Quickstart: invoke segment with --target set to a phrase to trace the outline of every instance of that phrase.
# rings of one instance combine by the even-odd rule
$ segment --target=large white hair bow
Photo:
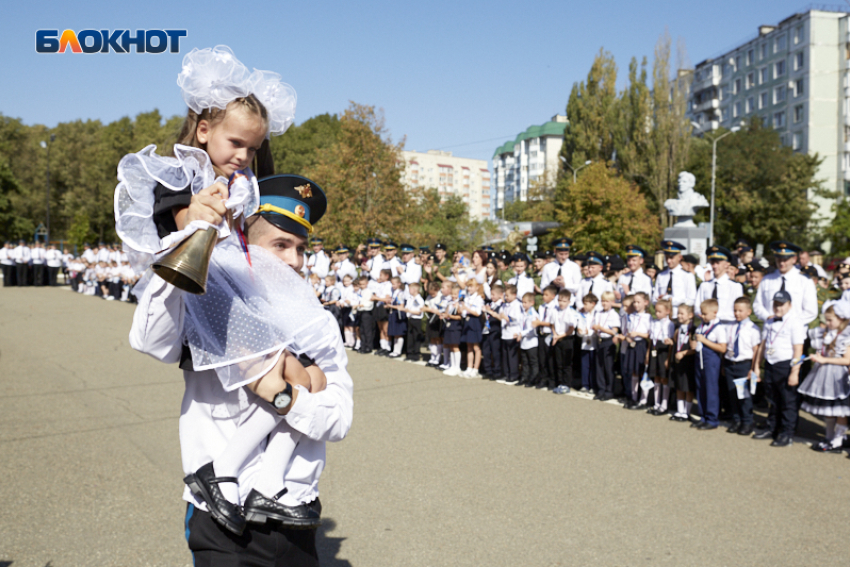
[[[252,94],[266,107],[268,114],[269,134],[281,135],[293,124],[297,98],[294,88],[281,81],[281,75],[268,71],[255,70],[252,72],[237,59],[230,48],[221,44],[213,48],[194,49],[184,57],[182,69],[178,77],[177,82],[181,89],[183,98],[189,108],[200,114],[204,109],[215,108],[224,109],[232,100]]]

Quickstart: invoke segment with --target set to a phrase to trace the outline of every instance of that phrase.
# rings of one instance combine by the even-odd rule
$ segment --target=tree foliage
[[[271,150],[275,165],[276,173],[304,175],[306,171],[315,166],[319,151],[330,148],[337,142],[341,131],[341,124],[337,115],[323,114],[310,118],[299,125],[292,125],[283,136],[276,136],[271,139]]]
[[[766,243],[778,239],[789,239],[801,245],[809,245],[813,236],[810,225],[816,207],[809,197],[823,193],[820,182],[816,180],[820,157],[795,152],[782,144],[778,133],[755,119],[750,122],[745,129],[729,135],[717,143],[717,157],[715,203],[715,242],[730,243],[737,238],[742,237],[753,243]],[[694,142],[688,168],[696,177],[696,190],[710,200],[712,140],[724,134],[722,130]],[[697,221],[707,221],[710,215],[708,208],[698,212]]]
[[[569,99],[566,110],[569,123],[564,134],[564,141],[560,155],[563,161],[576,169],[590,159],[596,162],[606,163],[613,158],[617,113],[617,94],[616,90],[617,68],[612,55],[600,49],[592,65],[585,82],[574,84]],[[561,174],[572,179],[572,171],[564,165]]]
[[[616,170],[599,163],[587,167],[578,178],[577,184],[572,183],[572,178],[562,178],[557,187],[556,219],[562,224],[558,232],[573,239],[573,246],[580,251],[596,250],[601,253],[619,253],[627,244],[636,244],[652,249],[657,245],[661,231],[657,216],[648,208],[646,200],[637,186],[624,179]]]
[[[834,216],[830,223],[823,229],[823,235],[824,239],[829,240],[831,244],[830,254],[834,256],[843,257],[850,256],[850,201],[846,198],[839,198],[833,203],[832,210]]]

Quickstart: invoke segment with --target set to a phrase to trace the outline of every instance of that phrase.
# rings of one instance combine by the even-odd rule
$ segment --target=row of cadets
[[[304,269],[307,274],[316,274],[320,279],[324,280],[330,271],[331,260],[324,250],[324,240],[320,237],[313,237],[312,244],[313,254],[309,256],[304,265]]]
[[[561,289],[568,289],[571,294],[571,305],[575,307],[580,299],[579,294],[582,277],[581,267],[570,259],[570,252],[573,241],[565,237],[555,239],[554,245],[555,261],[547,264],[542,269],[540,286],[544,289],[550,285],[554,285]]]
[[[667,266],[657,277],[652,299],[653,302],[666,298],[671,300],[673,318],[677,317],[678,307],[685,304],[693,306],[696,298],[696,281],[693,274],[685,271],[681,266],[682,253],[686,248],[681,244],[671,240],[664,240],[661,244]]]

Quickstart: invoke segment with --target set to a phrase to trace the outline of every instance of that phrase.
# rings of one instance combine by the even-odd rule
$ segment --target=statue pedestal
[[[682,227],[684,226],[675,226],[664,229],[664,240],[673,240],[680,243],[686,247],[685,253],[693,254],[699,258],[701,264],[705,264],[706,260],[706,252],[708,245],[708,228],[700,226]]]

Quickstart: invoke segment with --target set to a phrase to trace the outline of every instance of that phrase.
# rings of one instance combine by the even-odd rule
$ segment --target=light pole
[[[40,145],[47,150],[46,186],[46,243],[44,244],[49,244],[50,240],[50,203],[49,205],[50,197],[49,172],[49,153],[50,145],[55,139],[55,134],[51,134],[49,137],[49,142],[41,141]]]
[[[712,144],[712,160],[711,183],[710,216],[709,246],[713,246],[714,242],[714,229],[715,207],[716,166],[716,157],[717,143],[723,138],[740,130],[737,126],[732,128],[727,132],[713,139]],[[691,122],[691,125],[698,129],[702,129],[701,125]]]
[[[593,160],[587,160],[584,164],[579,167],[575,169],[562,157],[562,160],[567,167],[573,172],[574,184],[577,182],[577,173],[583,168],[591,164]]]

